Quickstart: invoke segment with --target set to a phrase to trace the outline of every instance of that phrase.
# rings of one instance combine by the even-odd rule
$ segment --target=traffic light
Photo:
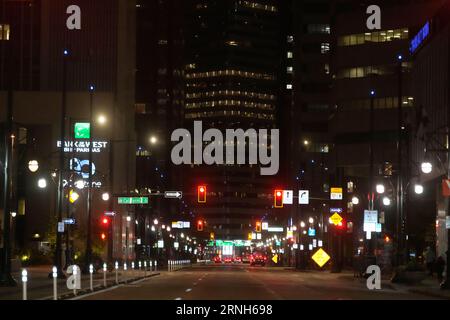
[[[261,223],[262,222],[258,221],[257,220],[256,225],[255,231],[258,233],[262,232],[261,231]]]
[[[105,227],[109,226],[110,220],[108,217],[103,217],[101,220],[101,225]]]
[[[199,220],[197,223],[197,231],[202,232],[204,228],[204,224],[202,220]]]
[[[274,195],[274,207],[277,208],[283,208],[283,190],[275,190]]]
[[[206,186],[205,186],[201,185],[203,186],[198,186],[198,203],[206,203],[206,194],[207,190]]]
[[[69,195],[69,201],[72,205],[73,204],[78,200],[80,196],[79,195],[76,191],[72,190],[70,190]]]
[[[210,234],[210,240],[214,240],[215,239],[215,235],[212,231]]]

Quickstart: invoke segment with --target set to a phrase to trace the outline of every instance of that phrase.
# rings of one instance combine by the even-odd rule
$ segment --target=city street
[[[244,265],[209,265],[207,266],[196,266],[192,268],[169,273],[165,272],[159,276],[130,285],[125,285],[118,288],[85,297],[84,300],[366,300],[387,299],[392,300],[431,299],[425,296],[413,294],[402,290],[394,290],[390,288],[383,288],[379,291],[369,291],[365,285],[365,280],[354,279],[351,274],[336,274],[312,272],[301,273],[283,269],[252,267]]]

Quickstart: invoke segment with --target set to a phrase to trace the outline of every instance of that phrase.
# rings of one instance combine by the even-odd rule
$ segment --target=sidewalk
[[[388,282],[389,284],[397,290],[407,291],[412,293],[424,295],[431,297],[450,300],[450,290],[444,290],[440,289],[440,287],[436,277],[429,277],[417,285],[396,284]]]
[[[27,267],[28,275],[27,291],[28,293],[28,300],[38,300],[53,299],[53,279],[48,277],[48,276],[52,269],[52,266]],[[22,290],[21,273],[14,273],[13,276],[17,282],[17,287],[0,287],[0,300],[22,300]],[[119,282],[129,281],[133,279],[143,278],[145,274],[144,271],[134,270],[129,270],[125,272],[119,269],[118,274],[118,278]],[[58,297],[64,297],[68,295],[73,294],[73,290],[67,289],[67,279],[58,279]],[[104,272],[100,271],[93,275],[93,285],[94,289],[104,288],[103,273]],[[81,291],[88,289],[90,289],[90,275],[82,275],[81,284]],[[108,272],[106,278],[108,287],[115,285],[116,275],[114,270]],[[147,271],[145,276],[157,275],[160,271]]]

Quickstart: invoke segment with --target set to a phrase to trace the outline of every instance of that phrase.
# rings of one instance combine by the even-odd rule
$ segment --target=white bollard
[[[94,291],[93,286],[93,276],[94,268],[92,264],[91,263],[89,267],[90,279],[90,289],[92,293]]]
[[[139,261],[138,265],[139,269],[139,271],[140,277],[142,274],[141,270],[142,266],[142,263],[143,262]]]
[[[151,260],[149,262],[150,266],[150,270],[152,273],[153,269],[153,261]]]
[[[107,287],[107,282],[106,278],[107,270],[107,265],[105,262],[103,265],[103,279],[104,287]]]
[[[128,271],[127,263],[124,263],[124,267],[123,265],[124,271],[124,277],[126,283],[127,280],[127,269]]]
[[[73,292],[76,297],[77,294],[77,288],[76,290],[77,284],[76,286],[77,282],[78,272],[78,268],[79,267],[75,266],[73,268],[73,273],[74,285],[75,283],[74,287]]]
[[[133,277],[135,276],[135,264],[133,261],[131,265]]]
[[[28,278],[28,274],[26,269],[23,269],[22,274],[23,291],[23,300],[27,300],[27,286]]]
[[[57,279],[58,275],[57,272],[57,267],[53,267],[52,269],[53,283],[53,300],[58,300],[57,289]]]
[[[155,269],[155,273],[157,270],[157,260],[154,261]]]
[[[116,283],[117,284],[119,283],[118,278],[118,270],[119,266],[117,260],[115,263],[115,269]]]
[[[144,277],[148,276],[147,275],[147,261],[144,261]]]

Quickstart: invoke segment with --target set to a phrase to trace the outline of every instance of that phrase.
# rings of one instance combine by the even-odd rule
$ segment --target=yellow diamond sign
[[[278,255],[274,255],[272,259],[272,260],[276,265],[278,262]]]
[[[334,215],[330,217],[330,221],[335,225],[337,226],[341,221],[342,223],[343,218],[337,213],[334,214]]]
[[[316,262],[317,265],[322,268],[331,258],[323,249],[319,249],[312,257],[313,261]]]

